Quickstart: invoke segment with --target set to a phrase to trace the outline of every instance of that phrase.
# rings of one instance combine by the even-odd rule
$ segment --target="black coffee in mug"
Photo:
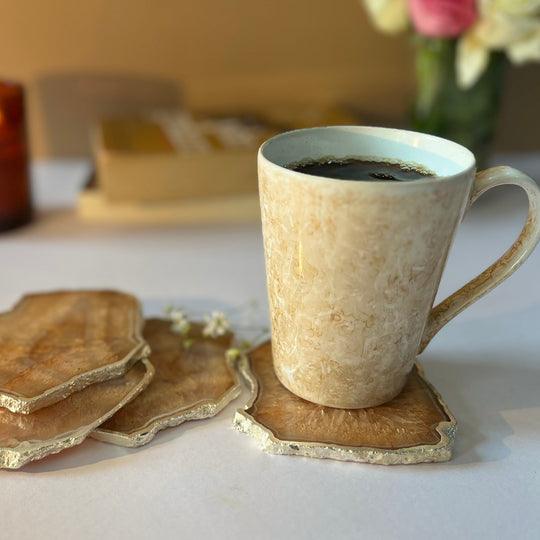
[[[290,164],[288,168],[301,173],[328,178],[348,180],[379,181],[407,181],[436,176],[433,172],[420,166],[403,162],[379,161],[352,157],[343,159],[333,158],[325,158],[317,160],[304,161]]]

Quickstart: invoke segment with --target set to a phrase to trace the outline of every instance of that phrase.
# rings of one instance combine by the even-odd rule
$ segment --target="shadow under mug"
[[[536,183],[524,174],[510,167],[496,167],[476,174],[474,154],[460,145],[434,136],[396,129],[345,126],[305,129],[280,134],[264,143],[258,153],[259,187],[271,320],[274,369],[281,383],[296,395],[320,405],[342,408],[361,408],[375,406],[390,400],[402,390],[415,359],[444,324],[511,274],[530,254],[540,238],[540,191]],[[500,184],[513,184],[525,189],[529,199],[528,219],[518,239],[493,265],[437,306],[432,307],[453,237],[466,209],[485,191]],[[435,172],[436,176],[405,182],[343,180],[313,176],[288,169],[287,165],[304,159],[343,158],[351,156],[421,164]]]

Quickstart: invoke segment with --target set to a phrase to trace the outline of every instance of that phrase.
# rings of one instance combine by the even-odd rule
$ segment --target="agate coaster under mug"
[[[287,390],[276,377],[272,363],[271,343],[267,341],[238,362],[237,367],[250,388],[252,396],[245,408],[237,410],[233,423],[236,429],[251,436],[262,450],[275,454],[285,454],[387,465],[446,461],[451,458],[456,428],[456,420],[434,387],[426,380],[420,367],[415,364],[401,393],[391,401],[375,407],[362,409],[341,409],[322,406],[306,401]]]

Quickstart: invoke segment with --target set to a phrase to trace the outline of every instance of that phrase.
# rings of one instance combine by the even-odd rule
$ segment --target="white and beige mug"
[[[402,130],[366,127],[328,127],[293,131],[276,136],[263,144],[258,154],[259,186],[271,321],[274,369],[281,383],[296,395],[321,405],[342,408],[365,408],[389,401],[401,391],[416,358],[439,329],[462,310],[508,277],[530,254],[540,238],[540,191],[536,183],[524,174],[510,167],[497,167],[475,174],[475,159],[471,152],[458,144],[433,136]],[[514,184],[524,189],[529,197],[529,213],[525,227],[514,244],[497,262],[437,306],[432,308],[452,239],[466,209],[485,191],[500,184]],[[353,156],[421,164],[435,172],[436,176],[406,182],[341,180],[308,175],[288,169],[286,165],[306,159],[341,158]]]

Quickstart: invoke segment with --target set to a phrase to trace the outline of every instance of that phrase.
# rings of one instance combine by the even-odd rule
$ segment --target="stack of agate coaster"
[[[0,316],[0,468],[16,468],[79,444],[88,436],[127,446],[137,446],[148,442],[158,430],[191,419],[212,416],[238,394],[239,389],[228,365],[225,354],[233,336],[227,335],[215,340],[200,337],[188,351],[179,336],[171,331],[169,321],[152,320],[145,326],[138,300],[130,295],[114,291],[61,291],[26,296],[10,311]],[[149,342],[157,349],[155,355],[151,353]]]
[[[11,311],[0,315],[0,468],[16,468],[82,443],[88,437],[126,447],[139,447],[151,441],[158,431],[192,420],[212,417],[240,394],[237,372],[252,392],[247,405],[235,413],[234,427],[255,439],[262,450],[273,453],[381,464],[406,464],[449,460],[452,452],[456,422],[441,397],[425,378],[419,366],[415,365],[401,394],[388,403],[368,409],[348,410],[320,406],[297,397],[281,385],[274,372],[271,345],[267,342],[253,349],[249,355],[229,356],[234,334],[228,332],[216,337],[207,336],[202,325],[191,324],[188,340],[172,330],[170,320],[152,319],[144,321],[138,300],[130,295],[115,291],[59,291],[25,296]]]
[[[253,350],[248,358],[242,358],[238,366],[251,391],[251,397],[246,406],[236,412],[233,425],[239,431],[247,434],[253,438],[261,449],[269,453],[284,454],[388,465],[448,461],[451,457],[457,422],[437,392],[426,380],[420,367],[415,365],[402,392],[390,402],[372,408],[360,409],[340,409],[316,405],[292,394],[278,381],[273,368],[271,344],[267,342]]]

